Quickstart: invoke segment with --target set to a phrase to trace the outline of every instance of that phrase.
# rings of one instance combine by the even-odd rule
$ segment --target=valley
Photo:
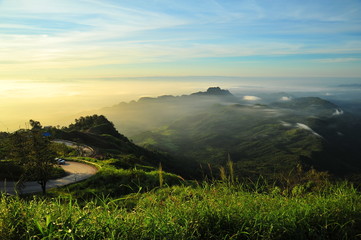
[[[214,167],[214,172],[218,172],[218,168],[226,165],[230,158],[234,163],[237,176],[247,178],[257,178],[260,174],[275,179],[301,164],[307,169],[313,168],[333,174],[340,177],[359,173],[361,165],[358,157],[361,153],[358,147],[361,143],[360,116],[349,111],[345,112],[336,104],[318,97],[290,97],[288,93],[268,94],[269,99],[262,103],[247,102],[228,91],[213,86],[206,91],[188,95],[174,96],[163,96],[155,98],[143,98],[136,102],[124,103],[98,111],[109,117],[114,123],[117,128],[129,133],[132,140],[139,145],[168,154],[177,160],[179,173],[194,176],[204,176],[210,174],[208,165]]]
[[[16,170],[21,180],[22,164],[10,156],[21,157],[20,150],[14,155],[10,142],[26,147],[17,137],[22,136],[27,143],[27,134],[38,141],[49,141],[52,154],[63,159],[96,165],[98,170],[93,176],[88,175],[79,182],[51,188],[53,183],[63,179],[49,180],[47,192],[8,196],[0,193],[0,235],[7,239],[61,238],[68,237],[79,239],[80,235],[87,239],[148,239],[150,235],[156,238],[191,239],[229,239],[228,234],[238,239],[266,238],[273,239],[294,238],[298,236],[308,239],[318,238],[339,239],[346,235],[356,237],[360,228],[360,149],[360,117],[321,97],[290,97],[284,93],[277,95],[278,101],[250,102],[218,87],[213,87],[205,91],[188,95],[147,98],[99,110],[108,116],[98,114],[80,117],[67,127],[42,127],[39,121],[30,120],[31,129],[21,129],[13,133],[0,133],[0,148],[1,164],[11,171]],[[117,129],[122,128],[133,134],[129,138]],[[13,228],[16,222],[20,228]],[[20,211],[22,217],[17,217]]]

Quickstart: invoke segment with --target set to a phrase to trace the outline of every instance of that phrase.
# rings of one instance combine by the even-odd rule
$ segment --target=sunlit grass
[[[165,187],[145,193],[135,193],[119,198],[103,197],[99,195],[91,200],[81,203],[74,199],[62,197],[47,199],[35,197],[29,200],[2,196],[0,200],[0,234],[4,240],[9,239],[355,239],[361,236],[361,196],[352,186],[346,183],[327,186],[322,190],[305,194],[298,194],[287,195],[272,188],[262,191],[250,191],[241,185],[232,185],[219,183],[200,186],[181,186]]]

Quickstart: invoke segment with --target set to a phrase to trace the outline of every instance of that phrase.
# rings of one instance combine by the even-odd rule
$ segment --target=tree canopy
[[[30,120],[30,126],[33,127],[29,130],[21,129],[15,132],[10,135],[9,154],[9,158],[13,159],[20,165],[24,168],[24,173],[20,181],[21,182],[28,180],[30,178],[35,179],[41,186],[43,193],[47,192],[46,191],[46,185],[51,176],[53,170],[56,163],[55,158],[55,154],[51,147],[51,140],[47,137],[43,136],[43,131],[40,122],[32,120]]]

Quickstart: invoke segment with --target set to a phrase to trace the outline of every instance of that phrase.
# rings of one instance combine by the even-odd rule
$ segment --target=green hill
[[[306,114],[311,115],[309,114],[324,115],[328,115],[330,116],[336,112],[339,108],[338,106],[326,100],[322,99],[318,97],[303,97],[301,98],[297,98],[287,101],[280,101],[269,104],[273,107],[280,107],[278,108],[297,110],[299,115],[300,114]]]
[[[330,102],[319,98],[302,98],[284,102],[279,102],[269,105],[243,105],[237,104],[229,105],[223,104],[213,105],[195,114],[186,116],[155,130],[146,132],[133,137],[135,142],[148,148],[160,150],[176,157],[178,161],[195,162],[203,165],[198,174],[216,174],[210,172],[208,164],[217,168],[226,165],[230,158],[234,163],[235,171],[238,177],[256,177],[263,175],[272,178],[290,172],[298,164],[303,164],[306,168],[313,167],[321,170],[325,170],[339,176],[354,173],[359,173],[361,164],[357,159],[360,153],[356,145],[360,143],[357,137],[360,132],[360,127],[354,128],[359,123],[348,114],[338,116],[334,114],[339,108]],[[182,171],[187,171],[187,167],[184,163]],[[342,145],[348,145],[347,149]]]
[[[69,127],[64,127],[60,129],[53,128],[49,129],[53,138],[67,140],[86,145],[95,150],[93,157],[100,159],[107,159],[111,158],[116,159],[111,163],[118,168],[127,169],[137,167],[141,169],[148,169],[149,167],[153,170],[159,167],[160,163],[166,171],[170,171],[175,173],[179,173],[177,166],[178,164],[173,158],[166,154],[163,154],[155,150],[146,149],[135,144],[126,137],[118,132],[110,121],[105,117],[101,115],[93,115],[76,119],[74,124],[70,124]]]

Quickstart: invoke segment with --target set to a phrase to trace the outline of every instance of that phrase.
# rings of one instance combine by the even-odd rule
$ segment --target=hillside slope
[[[298,164],[302,164],[305,168],[314,168],[328,171],[337,176],[347,176],[361,173],[360,149],[361,141],[361,124],[360,117],[344,110],[335,104],[319,97],[302,97],[298,98],[285,93],[277,93],[271,98],[276,102],[270,102],[266,105],[238,98],[228,91],[217,87],[213,87],[203,92],[197,92],[189,95],[175,96],[166,95],[154,98],[144,98],[128,103],[121,103],[113,107],[99,110],[115,123],[115,128],[129,136],[137,144],[151,151],[155,151],[167,156],[162,162],[178,174],[201,178],[207,175],[218,175],[220,167],[226,166],[229,159],[233,161],[237,176],[244,177],[257,177],[262,174],[272,177],[290,173]],[[128,139],[121,144],[122,151],[132,147]],[[88,129],[88,134],[97,129]],[[118,147],[106,147],[111,150]]]
[[[143,168],[148,166],[155,170],[161,163],[165,170],[177,173],[176,164],[173,163],[174,160],[169,156],[160,153],[156,151],[148,150],[133,143],[126,137],[118,132],[110,121],[105,117],[101,115],[94,115],[79,118],[75,120],[75,123],[61,129],[51,128],[50,131],[53,137],[55,138],[72,141],[92,147],[95,151],[95,155],[93,157],[100,159],[105,159],[114,158],[118,160],[114,163],[116,167],[125,169],[132,168],[137,166]]]
[[[143,133],[133,137],[134,141],[139,144],[154,149],[159,149],[177,157],[179,161],[192,160],[205,165],[210,164],[218,167],[226,165],[229,159],[233,160],[237,176],[256,177],[260,175],[274,176],[280,174],[288,173],[300,163],[307,167],[314,167],[321,170],[326,170],[337,175],[359,173],[361,164],[358,160],[360,152],[357,147],[360,142],[358,138],[361,130],[359,121],[350,114],[345,114],[335,105],[325,100],[317,98],[302,98],[280,103],[274,103],[269,106],[259,105],[242,105],[238,104],[228,105],[223,104],[213,105],[195,114],[181,118],[161,128]]]

